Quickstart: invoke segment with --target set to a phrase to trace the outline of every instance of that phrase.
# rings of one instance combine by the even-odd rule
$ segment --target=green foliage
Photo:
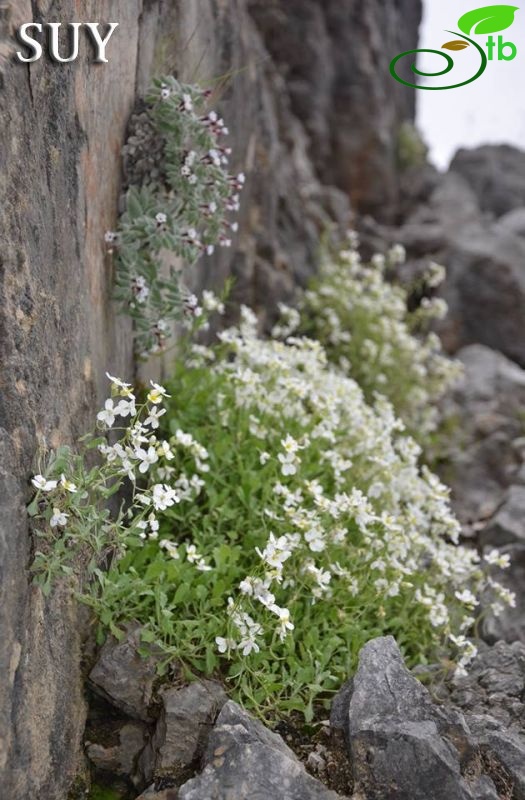
[[[425,165],[427,161],[428,148],[418,130],[411,122],[404,121],[399,128],[397,138],[397,160],[400,171],[405,171],[414,167],[421,167]]]
[[[240,328],[225,331],[214,349],[193,346],[166,389],[154,385],[140,407],[128,386],[113,378],[113,395],[99,415],[99,424],[120,434],[113,446],[97,437],[84,443],[100,450],[104,463],[86,474],[76,460],[52,460],[44,476],[36,476],[35,526],[48,547],[39,552],[35,565],[38,580],[46,586],[59,568],[77,574],[87,566],[93,580],[85,581],[78,595],[96,611],[103,629],[115,632],[132,619],[142,623],[144,641],[157,643],[165,652],[164,669],[173,661],[183,666],[186,675],[222,675],[235,698],[266,717],[300,709],[311,720],[314,701],[328,698],[354,668],[360,647],[373,636],[393,633],[411,664],[459,649],[458,668],[462,671],[476,650],[463,634],[473,623],[472,611],[487,582],[474,551],[457,546],[459,527],[448,506],[447,491],[427,469],[418,467],[419,447],[406,435],[386,399],[369,406],[356,382],[328,365],[322,346],[308,339],[290,338],[287,343],[257,338],[255,317],[245,308]],[[116,482],[131,478],[131,497],[116,514],[105,510],[109,475]],[[69,488],[59,476],[68,468],[78,484]],[[129,416],[125,429],[114,426],[117,419]],[[92,557],[77,558],[87,544]]]
[[[415,310],[409,312],[409,290],[386,279],[385,270],[393,272],[404,259],[404,248],[395,245],[386,258],[377,254],[369,263],[362,262],[355,243],[338,253],[323,251],[321,270],[302,299],[300,310],[300,330],[323,344],[330,361],[356,380],[371,403],[377,395],[383,395],[391,402],[397,415],[405,424],[410,434],[423,444],[439,422],[437,403],[461,373],[459,364],[445,357],[438,337],[428,330],[430,322],[446,315],[446,304],[439,298],[424,298]],[[421,285],[412,289],[431,290],[441,282],[445,274],[443,267],[433,264]]]
[[[239,209],[239,193],[244,182],[244,175],[231,176],[226,169],[230,150],[219,143],[220,138],[228,132],[223,122],[214,111],[204,113],[209,94],[194,86],[183,85],[170,76],[156,81],[147,98],[149,116],[157,135],[163,143],[162,175],[157,182],[130,188],[126,196],[124,212],[120,219],[117,232],[107,232],[106,239],[112,250],[117,249],[116,298],[134,321],[138,350],[144,357],[163,348],[170,331],[169,323],[196,314],[196,299],[182,286],[182,269],[192,265],[204,254],[211,255],[216,245],[227,246],[231,245],[231,231],[238,227],[227,219],[228,213]]]

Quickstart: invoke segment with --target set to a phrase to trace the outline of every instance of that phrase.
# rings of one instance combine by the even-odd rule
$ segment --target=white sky
[[[486,143],[512,143],[525,149],[525,0],[507,0],[508,5],[518,5],[514,25],[501,33],[505,40],[513,41],[518,47],[517,57],[511,62],[489,61],[486,71],[479,79],[464,87],[445,91],[416,91],[418,126],[430,148],[430,158],[439,168],[446,168],[457,149],[462,146],[471,147]],[[488,0],[424,0],[425,14],[421,31],[420,47],[439,50],[444,43],[455,38],[445,30],[458,31],[457,23],[462,14],[475,8],[498,3]],[[475,74],[480,55],[470,46],[467,50],[456,52],[445,51],[454,57],[455,66],[454,71],[433,80],[433,85],[446,85],[446,81],[457,82],[456,78]],[[438,71],[446,65],[438,56],[424,55],[418,63],[419,68]],[[472,35],[481,45],[486,43],[488,35]]]

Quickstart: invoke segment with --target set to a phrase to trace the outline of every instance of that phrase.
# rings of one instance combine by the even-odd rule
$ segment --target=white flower
[[[61,476],[60,482],[62,487],[67,491],[71,493],[75,493],[77,490],[77,488],[75,484],[67,479],[63,473]]]
[[[404,247],[400,244],[395,244],[389,251],[388,255],[390,262],[394,265],[399,265],[405,262],[406,258],[406,251]]]
[[[167,393],[166,389],[160,385],[152,381],[150,381],[152,388],[148,394],[147,397],[149,401],[155,404],[158,404],[162,402],[163,398],[167,398],[171,397]]]
[[[131,416],[135,416],[136,412],[135,398],[130,398],[129,400],[121,399],[114,409],[114,414],[124,417]]]
[[[242,652],[243,656],[248,656],[252,651],[258,653],[260,649],[258,644],[256,642],[254,637],[247,637],[242,639],[238,646],[238,647]]]
[[[219,653],[223,654],[235,648],[236,644],[234,640],[218,636],[215,639]]]
[[[149,426],[153,429],[158,429],[159,425],[159,421],[160,417],[166,414],[166,409],[158,408],[154,406],[150,409],[148,417],[144,421],[144,425]]]
[[[57,481],[53,480],[48,480],[41,475],[37,475],[32,478],[32,483],[35,488],[42,491],[48,492],[54,490],[57,486]]]
[[[167,215],[164,213],[160,212],[156,214],[155,220],[158,225],[164,225],[167,221]]]
[[[281,464],[281,474],[284,476],[289,476],[297,474],[297,457],[292,454],[287,453],[285,454],[278,454],[278,459]]]
[[[470,590],[466,589],[460,592],[458,591],[455,592],[455,597],[462,603],[468,606],[474,607],[479,603],[476,597]]]
[[[153,486],[152,493],[152,503],[156,510],[165,510],[176,503],[180,502],[180,498],[175,490],[164,484],[157,484]]]
[[[117,377],[115,377],[106,372],[106,377],[110,380],[112,384],[112,388],[119,392],[123,396],[128,396],[133,397],[132,386],[131,384],[123,382],[122,380]]]
[[[264,466],[270,459],[271,457],[269,453],[264,451],[260,453],[259,460],[260,464]]]
[[[116,413],[114,401],[110,398],[105,401],[104,409],[97,414],[97,420],[104,423],[108,428],[112,427],[115,421],[115,417]]]
[[[305,532],[304,537],[309,546],[310,550],[313,552],[322,552],[326,547],[326,542],[324,538],[322,530],[318,528],[313,528]]]
[[[69,515],[59,509],[55,507],[53,510],[53,514],[51,518],[50,523],[51,527],[55,527],[59,526],[63,527],[67,524],[67,520]]]
[[[151,446],[146,450],[142,448],[138,448],[135,452],[136,457],[140,460],[139,468],[139,472],[144,473],[149,469],[149,467],[158,461],[158,455],[155,447]]]
[[[273,613],[277,615],[279,620],[279,635],[282,642],[290,630],[294,630],[294,625],[290,619],[290,611],[286,608],[281,608],[277,605],[273,605],[270,609]]]
[[[484,558],[489,565],[495,565],[502,569],[507,569],[510,565],[510,554],[502,554],[498,549],[493,549],[484,556]]]
[[[159,456],[169,460],[173,459],[174,455],[172,451],[168,442],[167,441],[163,441],[158,444],[157,448],[157,452]]]
[[[180,558],[178,551],[177,544],[165,539],[160,541],[159,546],[167,551],[171,558],[176,560]]]

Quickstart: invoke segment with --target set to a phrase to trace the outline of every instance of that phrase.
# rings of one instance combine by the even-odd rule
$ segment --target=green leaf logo
[[[459,19],[458,24],[461,31],[466,34],[488,34],[498,32],[504,30],[513,24],[515,12],[519,8],[514,6],[504,5],[491,5],[468,12]]]

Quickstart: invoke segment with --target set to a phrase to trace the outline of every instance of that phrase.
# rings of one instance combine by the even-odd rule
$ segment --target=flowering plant
[[[284,308],[285,319],[292,314],[293,325],[284,325],[284,332],[288,336],[294,327],[322,343],[330,360],[359,383],[369,401],[373,401],[376,395],[383,395],[391,402],[396,413],[404,422],[414,437],[423,442],[439,423],[438,402],[461,373],[461,366],[444,355],[439,338],[427,329],[433,320],[443,318],[447,311],[446,303],[438,297],[424,297],[415,310],[409,310],[409,290],[386,279],[384,273],[394,271],[405,259],[405,249],[397,244],[385,255],[374,255],[369,263],[363,262],[358,251],[358,238],[351,232],[347,246],[338,253],[324,251],[320,272],[302,298],[298,314]],[[433,263],[416,288],[421,295],[438,287],[445,277],[445,268]],[[283,328],[282,321],[275,332],[280,336]]]
[[[291,337],[285,342],[258,338],[254,314],[244,307],[240,325],[219,334],[220,344],[210,348],[194,345],[186,362],[181,361],[166,389],[153,384],[141,405],[128,385],[112,377],[112,395],[98,415],[98,424],[119,440],[111,444],[107,435],[86,438],[84,447],[98,449],[103,464],[87,469],[86,453],[61,452],[34,481],[37,493],[31,507],[40,544],[33,569],[46,588],[58,571],[87,577],[78,594],[96,610],[103,626],[116,634],[131,619],[142,623],[144,640],[156,643],[189,674],[222,674],[243,703],[263,713],[284,713],[297,708],[312,718],[314,700],[337,690],[354,666],[360,648],[370,637],[393,633],[412,664],[456,651],[457,669],[463,672],[476,651],[468,637],[481,591],[492,591],[497,609],[514,598],[490,577],[475,551],[458,545],[459,525],[450,510],[447,490],[427,468],[418,466],[420,450],[383,396],[370,406],[356,382],[329,364],[323,346],[309,338]],[[106,501],[127,483],[129,489],[111,514]],[[503,558],[496,550],[487,557],[487,567]]]
[[[181,284],[182,266],[193,265],[202,254],[212,254],[216,246],[229,247],[238,224],[228,219],[229,213],[239,211],[239,196],[245,181],[245,174],[231,175],[227,168],[231,149],[221,142],[229,131],[216,112],[204,110],[210,94],[194,86],[180,84],[174,77],[166,77],[155,81],[147,97],[148,113],[155,132],[162,142],[160,169],[155,181],[142,186],[132,186],[126,196],[126,207],[116,232],[110,231],[105,235],[109,249],[117,251],[116,297],[135,322],[138,350],[144,357],[162,349],[170,332],[169,321],[182,319],[195,313],[192,296]]]

